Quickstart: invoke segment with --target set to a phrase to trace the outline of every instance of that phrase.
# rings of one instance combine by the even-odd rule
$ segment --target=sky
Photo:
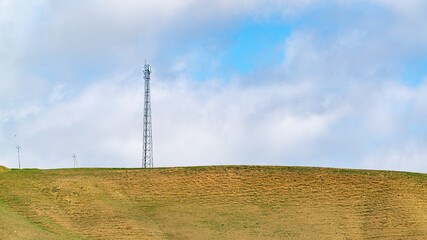
[[[18,168],[17,145],[21,145],[20,154],[22,168],[72,168],[74,152],[80,167],[140,167],[142,155],[143,65],[146,60],[152,67],[151,81],[154,163],[155,167],[214,165],[278,165],[391,170],[427,173],[427,2],[422,0],[328,0],[234,0],[167,0],[163,1],[63,0],[0,0],[0,164],[12,168]]]

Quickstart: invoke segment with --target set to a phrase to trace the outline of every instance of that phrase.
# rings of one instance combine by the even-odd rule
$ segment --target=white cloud
[[[413,136],[400,134],[406,123],[404,116],[415,112],[400,112],[397,103],[404,104],[414,103],[417,110],[425,101],[425,91],[409,89],[400,85],[380,87],[377,91],[369,91],[369,87],[360,93],[333,104],[334,99],[319,100],[327,96],[318,96],[318,89],[311,83],[290,84],[279,82],[263,85],[243,86],[238,84],[222,85],[212,82],[195,82],[184,78],[171,82],[158,79],[153,74],[153,117],[155,166],[171,166],[229,164],[305,165],[425,171],[426,167],[423,160],[422,142],[407,148],[406,141],[414,140]],[[114,80],[104,81],[90,86],[81,94],[75,98],[63,100],[32,115],[28,115],[18,122],[23,165],[27,167],[70,167],[72,163],[71,154],[77,153],[80,166],[127,167],[139,167],[141,151],[142,99],[141,79],[122,80],[124,76],[119,76]],[[9,143],[10,150],[3,156],[8,166],[14,166],[14,143]],[[389,139],[367,150],[363,147],[367,140],[378,138]],[[359,119],[361,124],[341,128],[336,133],[337,126],[345,124],[348,119]],[[342,146],[348,155],[341,160],[335,156]],[[361,98],[377,100],[362,107],[358,106]],[[362,157],[354,160],[351,155],[355,151]],[[418,111],[422,119],[427,115],[425,111]],[[11,139],[2,138],[1,142],[6,143]],[[404,158],[406,152],[409,158]]]
[[[155,160],[156,166],[223,164],[272,164],[282,162],[281,157],[294,150],[293,146],[310,143],[323,134],[332,123],[339,117],[339,113],[328,113],[324,114],[306,113],[295,107],[293,96],[306,95],[311,89],[306,86],[277,85],[262,87],[223,86],[215,84],[197,83],[183,79],[173,82],[153,82],[153,113]],[[81,157],[80,166],[117,166],[135,167],[139,166],[141,137],[142,86],[138,78],[131,81],[107,81],[90,86],[77,98],[63,101],[43,110],[38,114],[22,119],[19,125],[24,164],[26,159],[26,167],[69,167],[71,153],[75,152]]]
[[[304,96],[312,89],[304,85],[293,85],[279,84],[253,87],[231,86],[214,86],[207,84],[186,84],[182,85],[183,81],[165,84],[156,93],[161,96],[153,99],[153,108],[154,120],[159,120],[154,126],[157,143],[158,156],[162,164],[168,165],[171,158],[175,160],[177,165],[236,164],[272,164],[282,162],[286,162],[285,155],[289,155],[294,151],[292,147],[316,141],[316,137],[321,136],[336,119],[340,115],[339,111],[330,113],[307,113],[295,106],[295,97]]]
[[[367,156],[363,161],[363,168],[372,169],[397,170],[402,171],[426,172],[427,166],[427,154],[426,147],[425,143],[421,144],[418,142],[402,142],[398,145],[393,147],[388,146],[385,148],[381,148],[374,151]]]

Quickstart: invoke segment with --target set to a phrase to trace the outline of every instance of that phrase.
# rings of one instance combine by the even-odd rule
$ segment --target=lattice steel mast
[[[143,125],[144,123],[143,130],[143,150],[142,167],[145,168],[153,167],[153,154],[152,131],[152,124],[151,109],[150,86],[150,82],[151,66],[148,64],[144,64],[144,77],[145,85],[144,108]]]

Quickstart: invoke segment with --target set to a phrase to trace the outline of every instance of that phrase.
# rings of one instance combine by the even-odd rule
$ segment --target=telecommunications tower
[[[143,145],[142,168],[148,168],[153,167],[153,154],[152,131],[152,124],[151,109],[150,86],[150,80],[151,66],[148,64],[144,64],[144,80],[145,84],[144,99],[143,127]]]

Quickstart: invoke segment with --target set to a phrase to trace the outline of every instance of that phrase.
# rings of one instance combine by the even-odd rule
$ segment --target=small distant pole
[[[78,167],[77,159],[77,155],[73,153],[72,158],[73,156],[74,164],[74,168]]]
[[[18,158],[19,169],[21,169],[20,158],[20,150],[21,146],[19,145],[17,145],[16,148],[17,148]]]

